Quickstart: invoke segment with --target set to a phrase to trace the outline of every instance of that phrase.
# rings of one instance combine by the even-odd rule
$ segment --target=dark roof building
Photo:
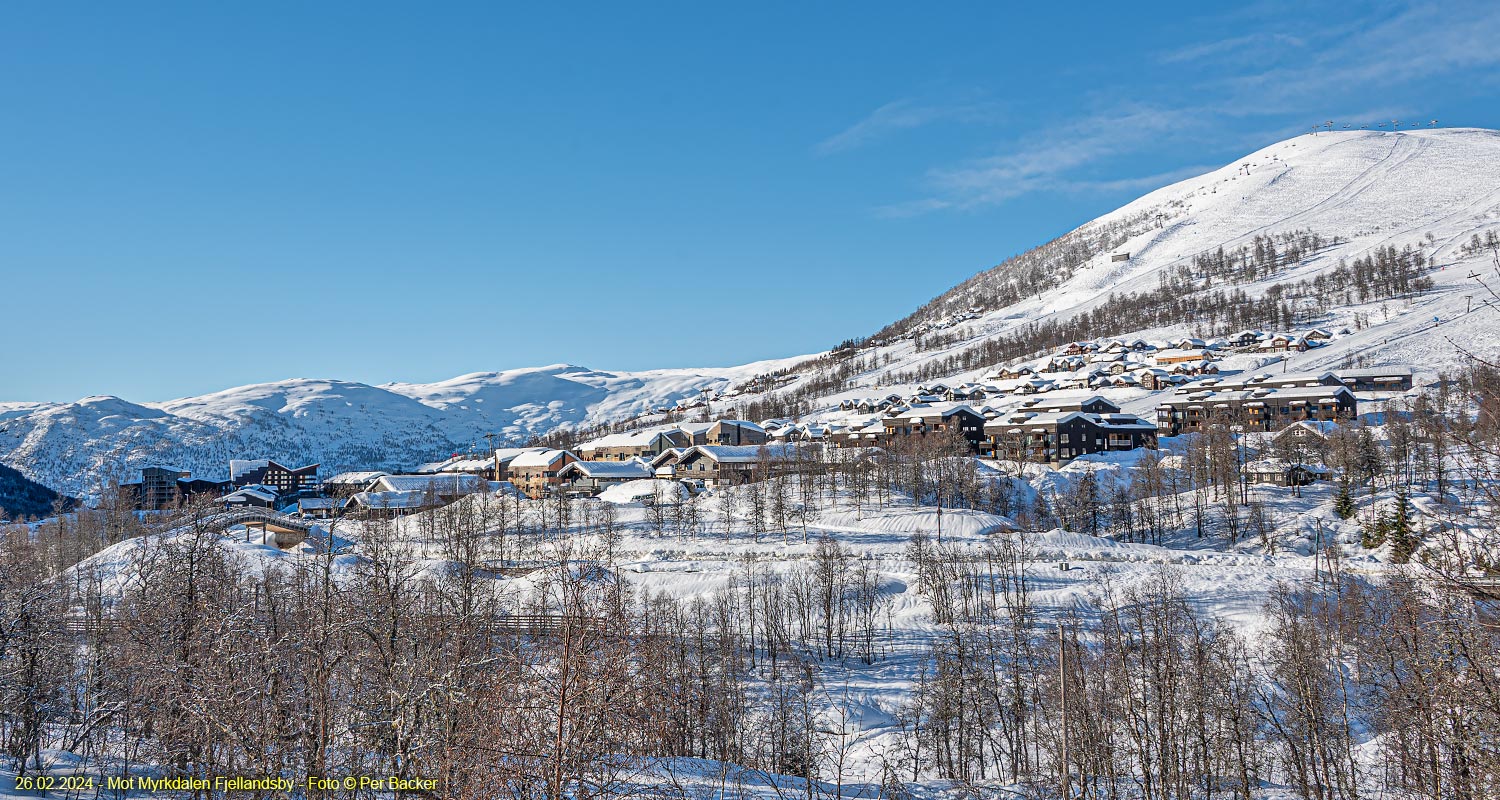
[[[1249,430],[1274,430],[1298,421],[1334,421],[1356,418],[1357,402],[1352,391],[1343,386],[1314,385],[1283,388],[1262,388],[1218,391],[1184,387],[1157,407],[1157,428],[1162,435],[1170,435],[1202,431],[1212,422],[1243,426]]]
[[[236,487],[259,485],[270,487],[282,495],[315,490],[318,485],[317,472],[320,465],[314,464],[296,468],[290,468],[268,459],[250,460],[237,459],[229,461],[230,471],[230,483]]]

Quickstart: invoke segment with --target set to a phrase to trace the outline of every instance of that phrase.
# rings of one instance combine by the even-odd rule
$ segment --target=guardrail
[[[201,517],[181,527],[188,527],[196,525],[203,525],[209,528],[221,531],[235,525],[250,522],[262,522],[310,534],[313,527],[312,523],[299,517],[289,515],[263,508],[248,507],[219,512]]]
[[[599,617],[559,614],[533,614],[498,615],[474,621],[476,628],[492,635],[538,638],[555,636],[568,632],[579,634],[603,632],[605,621]],[[126,628],[131,621],[110,616],[94,617],[69,616],[57,621],[57,628],[64,634],[76,637],[97,636],[111,636]],[[417,619],[419,623],[451,628],[460,622],[447,617],[424,617]]]

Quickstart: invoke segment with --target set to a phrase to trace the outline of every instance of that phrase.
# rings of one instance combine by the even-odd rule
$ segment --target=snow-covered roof
[[[1414,367],[1407,365],[1391,365],[1386,367],[1340,370],[1336,371],[1337,376],[1343,378],[1409,377],[1414,374]]]
[[[253,460],[245,459],[231,459],[229,462],[229,470],[231,483],[237,481],[246,474],[267,467],[271,461],[264,459],[257,459]]]
[[[1338,422],[1324,421],[1304,420],[1293,423],[1275,434],[1277,438],[1294,431],[1304,431],[1309,432],[1322,438],[1326,438],[1339,428]]]
[[[572,455],[568,451],[553,449],[537,449],[517,454],[510,462],[511,468],[524,468],[549,467],[560,459]]]
[[[582,451],[588,451],[608,447],[648,446],[656,438],[665,435],[659,431],[637,431],[635,432],[609,434],[581,444],[576,448]]]
[[[1155,430],[1155,424],[1132,414],[1120,413],[1089,413],[1078,411],[1043,411],[1021,410],[985,423],[985,430],[989,432],[1015,432],[1019,429],[1053,427],[1078,419],[1082,419],[1100,428],[1119,430]]]
[[[1212,390],[1191,386],[1178,389],[1172,397],[1163,398],[1161,405],[1178,405],[1186,403],[1200,403],[1224,400],[1265,401],[1278,402],[1295,399],[1319,399],[1334,398],[1344,395],[1353,398],[1353,392],[1343,385],[1317,385],[1313,386],[1265,387],[1249,389]]]
[[[303,473],[316,470],[319,464],[309,464],[299,467],[290,467],[270,459],[245,460],[239,459],[231,459],[230,464],[231,482],[237,481],[247,473],[273,465],[277,466],[291,473]]]
[[[479,476],[463,473],[440,473],[419,475],[386,475],[379,478],[370,490],[374,492],[398,492],[411,491],[424,493],[429,491],[446,495],[475,493],[481,490],[483,481]]]
[[[525,454],[543,452],[548,450],[548,448],[536,447],[527,447],[523,448],[499,448],[494,451],[494,457],[502,464],[513,464],[515,459]]]
[[[1326,474],[1331,471],[1327,466],[1319,463],[1295,463],[1280,459],[1266,459],[1248,463],[1245,467],[1246,472],[1256,474],[1281,474],[1295,467],[1299,467],[1315,474]]]
[[[696,457],[703,457],[719,463],[752,463],[759,460],[763,451],[770,461],[787,460],[796,456],[798,452],[797,446],[792,444],[770,444],[766,445],[706,445],[694,446],[684,453],[681,460],[686,460]]]
[[[220,498],[226,503],[232,503],[254,499],[267,503],[272,503],[277,499],[278,495],[274,490],[264,486],[254,485],[243,487]]]
[[[577,473],[591,479],[625,480],[650,478],[654,473],[649,463],[640,459],[632,459],[624,461],[577,461],[569,463],[559,474],[564,477]]]
[[[422,508],[426,497],[425,493],[421,491],[382,491],[378,492],[360,492],[351,497],[346,505],[383,510],[412,510]]]
[[[367,485],[388,474],[382,471],[351,471],[338,474],[324,481],[325,485],[331,484],[338,485]]]
[[[961,401],[926,404],[915,406],[899,414],[886,419],[891,421],[945,418],[965,411],[976,415],[980,414],[970,404]]]
[[[1196,348],[1192,349],[1171,348],[1157,351],[1153,356],[1159,363],[1172,360],[1193,359],[1204,359],[1209,355],[1205,350]]]

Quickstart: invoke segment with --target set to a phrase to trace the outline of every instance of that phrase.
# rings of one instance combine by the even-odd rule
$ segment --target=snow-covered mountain
[[[1348,328],[1353,332],[1328,346],[1291,357],[1287,370],[1309,370],[1349,364],[1411,364],[1430,372],[1457,367],[1466,352],[1486,358],[1500,357],[1500,296],[1500,248],[1473,248],[1474,237],[1500,237],[1500,130],[1438,129],[1396,132],[1356,131],[1304,135],[1269,146],[1216,170],[1160,189],[970,279],[870,337],[862,346],[841,350],[818,366],[855,389],[822,398],[871,394],[873,389],[910,384],[912,378],[977,379],[997,364],[1039,354],[1058,345],[1057,336],[1170,338],[1231,333],[1228,321],[1258,303],[1295,317],[1296,327]],[[1409,248],[1426,263],[1418,272],[1434,285],[1419,293],[1362,293],[1341,270],[1386,248]],[[1255,275],[1209,274],[1200,258],[1255,246],[1256,237],[1316,233],[1322,243]],[[1255,325],[1277,330],[1284,322],[1263,320]]]
[[[630,417],[666,405],[724,391],[760,373],[782,368],[786,363],[772,360],[733,368],[607,372],[566,365],[471,374],[432,384],[395,383],[379,386],[338,380],[298,379],[243,386],[206,395],[140,405],[116,397],[96,396],[65,404],[11,403],[0,405],[0,459],[38,481],[76,495],[92,495],[112,477],[129,478],[131,470],[147,464],[172,464],[197,476],[223,478],[229,458],[273,458],[289,463],[321,462],[327,471],[359,466],[398,469],[445,457],[494,432],[513,442],[564,425],[586,425]]]
[[[1474,236],[1500,231],[1500,132],[1472,128],[1394,132],[1358,131],[1306,135],[1274,144],[1205,175],[1167,186],[961,284],[872,337],[870,343],[810,362],[804,357],[727,368],[608,372],[567,365],[471,374],[432,384],[393,383],[376,386],[341,381],[301,379],[249,386],[161,403],[136,404],[113,397],[90,397],[70,404],[0,403],[0,461],[68,494],[89,495],[107,472],[165,461],[208,477],[221,474],[230,456],[322,463],[327,470],[354,466],[396,468],[446,455],[493,431],[514,440],[562,426],[621,420],[701,393],[726,391],[759,375],[785,370],[796,376],[777,390],[804,395],[815,409],[842,397],[912,380],[912,375],[975,377],[1027,346],[1021,336],[1054,324],[1059,335],[1088,320],[1087,336],[1208,335],[1227,318],[1211,308],[1214,292],[1239,291],[1231,305],[1274,300],[1300,323],[1354,330],[1329,346],[1293,357],[1293,371],[1349,363],[1412,363],[1431,370],[1458,364],[1461,348],[1482,356],[1500,356],[1500,313],[1481,281],[1500,287],[1495,253],[1468,247]],[[1416,249],[1434,286],[1418,294],[1361,297],[1355,288],[1330,289],[1340,267],[1386,247]],[[1255,274],[1210,274],[1197,257],[1300,231],[1318,235],[1322,244]],[[1127,310],[1120,297],[1151,295],[1147,310]]]

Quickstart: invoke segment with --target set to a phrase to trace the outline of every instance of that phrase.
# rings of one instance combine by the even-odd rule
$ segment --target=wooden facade
[[[552,493],[562,483],[561,470],[570,463],[580,460],[572,453],[564,450],[543,450],[543,451],[520,454],[509,463],[508,478],[519,490],[532,499],[542,498]]]
[[[1203,391],[1179,390],[1180,394],[1160,404],[1157,409],[1157,428],[1164,436],[1203,431],[1211,422],[1239,425],[1251,430],[1273,430],[1298,421],[1337,421],[1356,418],[1357,414],[1357,401],[1352,391],[1345,387],[1314,386],[1279,389],[1266,388],[1234,391]]]
[[[1156,447],[1157,429],[1148,421],[1130,414],[1108,413],[1087,413],[1079,411],[1037,413],[1022,411],[987,423],[984,428],[989,440],[988,448],[993,457],[1032,463],[1063,464],[1086,454]]]

